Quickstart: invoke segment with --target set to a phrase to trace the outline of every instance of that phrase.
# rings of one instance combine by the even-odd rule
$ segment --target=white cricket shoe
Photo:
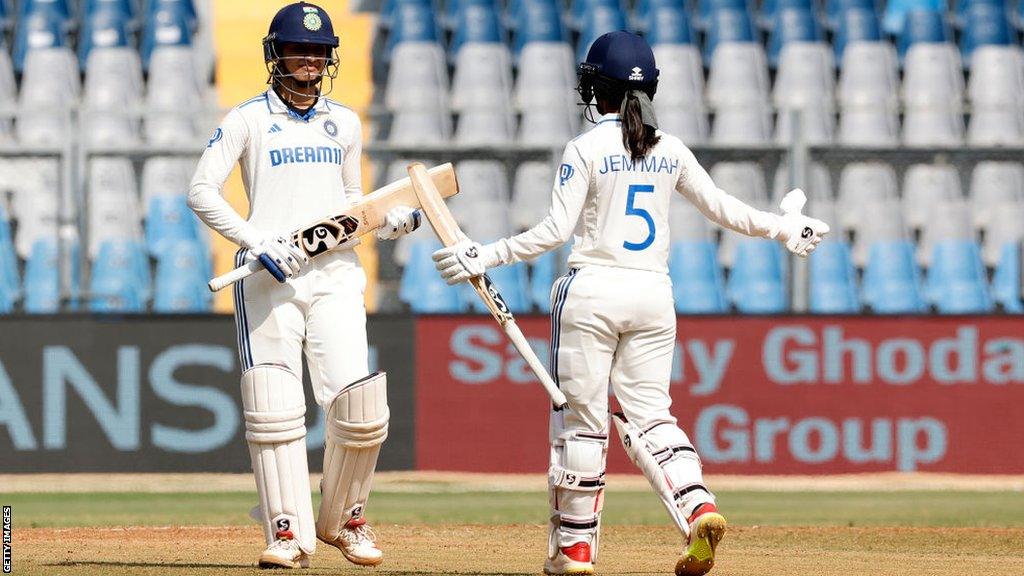
[[[263,569],[274,568],[309,568],[309,556],[302,550],[290,532],[277,532],[277,539],[268,546],[260,556],[258,566]]]
[[[590,545],[585,542],[579,542],[571,546],[560,548],[554,558],[548,558],[545,562],[544,573],[550,576],[575,575],[593,575],[594,567],[592,562]]]
[[[373,531],[364,518],[358,518],[349,521],[340,531],[338,537],[333,540],[328,540],[318,534],[318,538],[325,543],[337,548],[342,552],[346,559],[355,564],[365,566],[375,566],[383,562],[383,553],[375,544],[376,537]]]

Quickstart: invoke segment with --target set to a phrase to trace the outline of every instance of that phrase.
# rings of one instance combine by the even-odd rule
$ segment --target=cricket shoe
[[[678,576],[700,576],[709,572],[714,565],[714,557],[717,546],[725,534],[727,524],[725,518],[718,512],[714,504],[708,503],[700,506],[688,519],[690,529],[689,542],[681,557],[677,562],[674,573]]]
[[[591,575],[595,572],[591,558],[591,549],[589,544],[585,542],[580,542],[567,547],[560,548],[554,558],[548,558],[545,562],[544,573],[550,576],[573,575]]]
[[[309,556],[302,550],[290,531],[281,531],[276,533],[276,540],[269,545],[260,556],[258,564],[259,568],[265,569],[288,568],[309,568]]]
[[[338,537],[333,540],[328,540],[318,535],[318,539],[325,543],[338,548],[349,561],[355,564],[365,566],[375,566],[383,562],[383,553],[375,544],[376,537],[373,531],[364,518],[358,518],[348,521],[340,531]]]

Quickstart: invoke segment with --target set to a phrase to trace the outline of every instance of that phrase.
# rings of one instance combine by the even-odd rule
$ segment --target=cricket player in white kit
[[[307,567],[317,539],[340,549],[347,559],[361,565],[379,565],[383,557],[363,516],[380,447],[387,435],[388,412],[384,372],[369,374],[364,299],[366,277],[353,250],[338,248],[310,260],[285,238],[303,225],[340,212],[361,199],[361,125],[356,113],[327,98],[321,82],[333,82],[338,70],[337,40],[328,14],[316,5],[300,2],[283,7],[274,18],[263,44],[271,88],[231,110],[212,136],[192,181],[188,205],[212,228],[240,246],[235,265],[258,258],[270,273],[255,275],[235,285],[235,310],[242,375],[241,382],[246,433],[260,500],[259,513],[268,546],[259,559],[260,568]],[[301,378],[303,353],[306,357],[316,401],[327,413],[322,501],[316,522],[313,518],[306,453],[305,404]],[[246,220],[239,216],[221,196],[223,185],[235,163],[239,163],[251,210]],[[380,239],[393,239],[419,226],[419,212],[401,206],[389,212],[377,234]]]
[[[701,462],[693,446],[670,412],[669,382],[677,321],[668,269],[669,243],[668,215],[671,194],[680,192],[711,220],[738,233],[780,240],[791,251],[805,257],[829,230],[825,223],[793,212],[781,216],[755,209],[717,188],[691,152],[677,137],[658,131],[652,103],[659,75],[650,46],[638,35],[617,30],[597,38],[580,68],[580,94],[585,105],[595,100],[600,115],[594,127],[568,144],[554,183],[551,210],[543,221],[524,233],[482,246],[470,240],[435,252],[434,259],[443,277],[452,285],[484,272],[489,267],[532,259],[573,239],[569,274],[556,281],[552,291],[552,374],[569,401],[567,409],[552,412],[549,492],[551,505],[549,551],[544,567],[546,574],[591,574],[597,555],[609,426],[609,382],[623,412],[614,417],[626,450],[661,496],[681,531],[689,535],[674,571],[681,575],[704,574],[713,567],[715,548],[725,532],[726,521],[716,510],[714,494],[703,484]]]

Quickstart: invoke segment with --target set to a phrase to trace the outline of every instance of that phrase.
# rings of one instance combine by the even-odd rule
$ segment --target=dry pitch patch
[[[920,576],[967,574],[974,576],[1011,576],[1024,574],[1024,529],[932,528],[773,528],[733,527],[720,548],[719,564],[712,573],[716,576],[831,575]],[[251,566],[262,540],[256,527],[187,527],[183,528],[71,529],[18,529],[14,546],[14,575],[162,575],[267,574]],[[463,525],[414,526],[380,525],[379,539],[388,556],[383,565],[372,571],[348,564],[335,549],[321,547],[311,568],[295,574],[380,574],[425,576],[431,574],[540,574],[544,551],[545,528],[533,525],[485,526]],[[609,526],[604,532],[599,574],[670,574],[678,544],[678,534],[666,527]]]

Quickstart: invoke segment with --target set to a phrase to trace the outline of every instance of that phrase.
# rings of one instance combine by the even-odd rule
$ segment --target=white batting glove
[[[293,277],[299,273],[305,265],[309,263],[309,259],[303,251],[283,237],[266,237],[250,249],[250,257],[258,259],[279,282],[285,282],[287,278]]]
[[[469,239],[465,239],[457,244],[435,251],[432,256],[436,267],[444,280],[450,285],[455,285],[485,273],[488,268],[495,266],[498,262],[497,254],[493,244],[482,245]]]
[[[397,206],[388,211],[381,226],[377,230],[376,235],[379,240],[394,240],[417,229],[421,224],[422,219],[420,210],[411,208],[407,206]]]
[[[799,189],[794,189],[785,196],[780,204],[783,213],[781,226],[777,239],[781,241],[791,253],[804,258],[814,251],[823,238],[830,230],[829,225],[820,220],[805,216],[801,212],[807,200],[803,191]]]

